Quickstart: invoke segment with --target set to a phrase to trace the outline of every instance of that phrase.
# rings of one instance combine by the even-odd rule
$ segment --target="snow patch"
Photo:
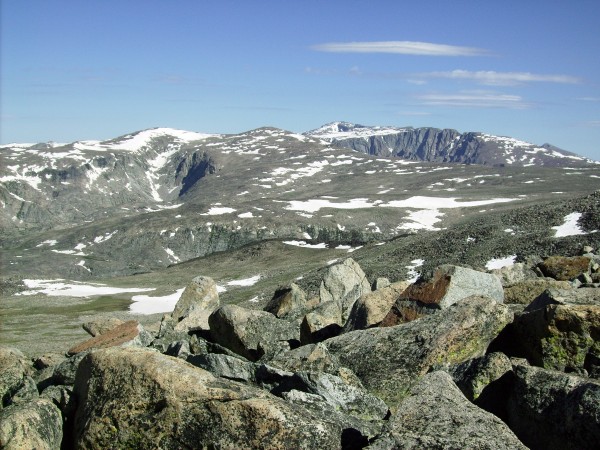
[[[504,267],[508,267],[514,265],[517,255],[512,255],[502,258],[493,258],[487,262],[485,266],[487,270],[500,269]]]
[[[24,279],[23,281],[26,287],[30,289],[15,295],[28,295],[45,294],[49,296],[86,297],[136,292],[144,292],[153,291],[155,288],[124,288],[112,287],[99,283],[83,283],[75,281],[67,281],[63,279],[47,280]]]
[[[555,237],[564,237],[576,235],[588,234],[582,230],[578,223],[579,219],[581,218],[582,214],[577,212],[574,212],[564,217],[564,222],[562,225],[553,227],[552,228],[556,230]]]
[[[171,294],[163,296],[134,295],[132,298],[132,303],[129,307],[129,312],[133,314],[138,314],[147,315],[159,313],[165,313],[172,312],[176,304],[185,288],[182,288]]]

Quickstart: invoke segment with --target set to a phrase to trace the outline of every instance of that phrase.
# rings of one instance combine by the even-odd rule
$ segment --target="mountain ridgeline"
[[[334,145],[348,148],[371,155],[402,158],[407,160],[448,163],[475,164],[496,166],[507,165],[527,166],[532,165],[557,167],[567,165],[589,164],[591,162],[575,154],[558,148],[549,144],[539,146],[512,138],[496,136],[475,132],[461,133],[452,129],[440,129],[428,127],[420,128],[371,127],[343,122],[335,122],[306,133],[309,136],[322,138]]]
[[[302,134],[267,127],[232,135],[213,135],[163,128],[145,130],[104,141],[80,141],[63,144],[11,144],[0,146],[0,246],[3,252],[2,271],[7,274],[34,270],[47,276],[104,277],[144,272],[267,240],[291,240],[294,244],[333,247],[375,244],[412,234],[440,231],[478,216],[482,211],[503,211],[576,197],[600,189],[599,164],[549,146],[539,147],[513,139],[451,130],[369,127],[339,122]],[[551,233],[546,217],[539,225],[540,232]],[[551,225],[559,225],[566,211]]]

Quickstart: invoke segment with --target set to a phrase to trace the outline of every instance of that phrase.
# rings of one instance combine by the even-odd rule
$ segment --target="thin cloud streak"
[[[490,52],[484,49],[423,42],[411,41],[380,41],[376,42],[349,42],[343,43],[337,42],[319,44],[312,46],[311,49],[316,51],[338,53],[381,53],[428,56],[489,56]]]
[[[531,105],[524,102],[521,96],[516,95],[492,93],[488,92],[461,92],[457,94],[436,94],[438,93],[418,95],[415,98],[421,101],[422,105],[435,106],[467,107],[474,108],[492,108],[515,109],[529,109]]]
[[[419,76],[430,78],[462,79],[467,80],[472,80],[484,85],[503,86],[511,86],[533,82],[543,82],[569,84],[578,84],[582,81],[579,78],[567,75],[552,75],[536,74],[528,72],[511,72],[479,71],[454,70],[443,72],[433,72],[421,74]]]

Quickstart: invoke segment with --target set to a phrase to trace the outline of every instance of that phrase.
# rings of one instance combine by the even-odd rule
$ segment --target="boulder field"
[[[351,258],[326,268],[317,296],[310,296],[294,283],[278,288],[263,310],[249,310],[233,304],[221,304],[214,279],[196,276],[184,291],[172,314],[166,314],[154,334],[134,321],[107,320],[83,324],[91,339],[74,345],[62,354],[46,354],[30,359],[15,348],[0,347],[0,449],[212,448],[327,449],[457,449],[594,449],[600,441],[600,286],[598,280],[600,258],[587,247],[583,255],[528,258],[530,262],[485,272],[447,264],[412,283],[379,278],[370,282],[358,263]]]

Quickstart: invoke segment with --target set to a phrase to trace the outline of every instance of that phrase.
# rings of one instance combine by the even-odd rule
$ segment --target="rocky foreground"
[[[542,449],[595,449],[600,441],[600,258],[586,247],[582,256],[537,258],[489,273],[446,264],[415,283],[368,280],[360,266],[352,259],[330,266],[323,277],[318,296],[310,298],[294,283],[277,290],[263,312],[232,305],[221,305],[214,280],[197,276],[183,293],[172,314],[166,315],[154,333],[144,329],[136,321],[122,322],[116,319],[84,324],[92,339],[72,346],[65,355],[47,354],[28,360],[18,349],[0,348],[0,446],[7,449],[112,448],[300,448],[385,449],[460,448],[493,449],[537,448]]]

